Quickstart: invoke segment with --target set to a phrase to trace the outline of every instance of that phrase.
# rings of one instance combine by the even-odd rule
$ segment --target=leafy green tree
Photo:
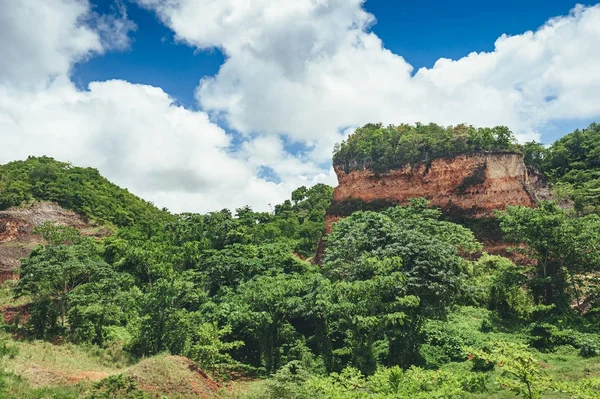
[[[291,323],[292,318],[302,315],[303,305],[309,306],[308,300],[313,291],[319,284],[319,275],[312,273],[304,274],[280,274],[260,276],[241,284],[235,292],[231,291],[223,297],[220,311],[225,322],[232,325],[233,329],[244,342],[246,348],[258,348],[257,357],[252,362],[256,365],[263,366],[267,373],[272,373],[281,367],[284,360],[291,360],[289,351],[302,336]]]
[[[16,296],[29,295],[33,298],[34,306],[44,310],[38,315],[49,318],[45,320],[32,320],[32,324],[38,324],[37,333],[43,336],[47,328],[53,328],[55,321],[51,315],[56,313],[46,307],[50,306],[56,310],[60,316],[61,326],[65,328],[65,317],[69,309],[71,295],[79,286],[110,276],[114,270],[101,258],[98,246],[91,238],[80,238],[79,243],[72,245],[57,243],[44,247],[40,246],[33,251],[29,258],[23,260],[21,267],[21,276],[16,288]],[[55,228],[59,231],[63,229],[59,227]],[[56,232],[55,236],[62,236]]]
[[[229,352],[244,345],[242,341],[234,341],[230,342],[222,341],[221,337],[229,335],[232,331],[231,326],[226,326],[221,328],[215,323],[202,323],[196,329],[191,339],[190,347],[185,354],[190,358],[198,363],[201,368],[211,371],[215,371],[219,365],[230,365],[235,363]]]
[[[508,207],[506,211],[498,213],[502,231],[506,239],[512,242],[525,244],[521,251],[531,258],[537,261],[535,277],[531,283],[534,292],[546,306],[552,304],[565,308],[569,306],[570,299],[567,294],[567,284],[571,284],[576,293],[579,289],[574,283],[574,276],[581,273],[600,270],[600,217],[596,215],[589,215],[585,217],[576,217],[572,214],[559,208],[554,202],[541,202],[537,208],[515,207]]]
[[[597,213],[600,209],[600,124],[592,123],[588,128],[575,131],[559,139],[544,151],[542,166],[543,171],[553,184],[553,193],[559,198],[573,201],[576,211],[580,214]]]
[[[524,345],[502,342],[497,342],[492,347],[489,353],[485,351],[474,351],[474,356],[489,362],[497,364],[502,371],[499,383],[521,397],[528,399],[540,399],[544,393],[552,388],[552,381],[543,371],[539,361],[534,358]]]
[[[69,310],[67,314],[69,325],[69,333],[72,340],[78,343],[91,343],[101,346],[105,345],[111,326],[121,327],[125,328],[139,316],[139,304],[142,293],[134,284],[134,280],[130,275],[123,273],[112,273],[108,276],[79,286],[72,291],[69,298]]]
[[[338,281],[332,286],[331,312],[329,316],[329,323],[333,332],[344,334],[343,346],[334,350],[334,354],[344,359],[347,355],[349,363],[360,369],[363,373],[372,374],[376,369],[378,364],[388,355],[388,351],[381,351],[381,347],[385,347],[385,336],[389,331],[402,329],[407,324],[407,320],[421,303],[418,297],[407,295],[406,277],[402,270],[402,262],[400,258],[394,257],[381,260],[374,258],[368,258],[361,262],[361,270],[371,275],[367,278]],[[389,336],[392,343],[395,337]]]
[[[142,355],[151,355],[167,350],[173,353],[184,353],[189,347],[194,331],[204,320],[198,310],[202,302],[206,300],[205,292],[197,289],[189,275],[185,276],[172,275],[158,280],[144,294],[140,301],[140,320],[138,329],[130,348],[136,353]]]
[[[509,259],[499,256],[484,254],[481,258],[472,263],[471,277],[465,285],[466,301],[468,305],[482,306],[497,312],[503,319],[528,319],[534,308],[534,303],[532,295],[527,289],[528,276],[525,269],[517,266]]]
[[[426,208],[424,203],[416,202],[410,207],[391,209],[383,213],[367,212],[358,212],[338,222],[329,237],[323,268],[324,272],[334,281],[355,283],[353,290],[360,290],[348,301],[357,301],[362,297],[373,302],[369,305],[360,301],[360,308],[370,313],[359,313],[368,323],[384,321],[389,316],[398,327],[392,328],[389,323],[385,329],[385,339],[388,343],[388,363],[408,366],[419,361],[419,346],[422,342],[421,329],[425,318],[443,316],[460,291],[466,275],[466,264],[458,255],[459,248],[473,251],[479,248],[471,232],[460,226],[438,220],[439,214]],[[365,289],[370,289],[371,294],[366,293]],[[374,360],[367,360],[371,366]],[[368,372],[369,366],[362,369]]]

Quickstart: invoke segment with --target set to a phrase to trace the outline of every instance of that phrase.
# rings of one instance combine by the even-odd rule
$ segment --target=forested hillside
[[[43,157],[0,166],[0,204],[4,208],[42,200],[54,201],[93,220],[117,225],[114,234],[101,238],[81,236],[76,229],[49,224],[36,229],[48,245],[39,246],[21,263],[20,280],[3,285],[1,295],[6,324],[2,326],[0,398],[125,398],[198,397],[198,390],[183,391],[173,388],[190,379],[169,369],[174,361],[181,366],[181,355],[192,360],[191,370],[202,369],[223,385],[223,392],[207,391],[204,396],[258,398],[412,398],[600,398],[600,220],[595,203],[598,125],[570,134],[547,149],[532,143],[519,147],[507,128],[477,129],[466,126],[444,128],[434,125],[387,127],[367,125],[341,145],[333,159],[336,167],[371,167],[381,172],[411,162],[426,162],[436,157],[475,151],[524,152],[530,166],[545,171],[555,190],[575,200],[576,210],[564,209],[551,202],[541,202],[537,208],[511,207],[496,213],[504,239],[533,261],[530,266],[516,266],[509,259],[480,253],[482,246],[467,227],[444,220],[441,212],[422,199],[380,211],[358,211],[337,222],[328,236],[322,266],[311,265],[333,189],[324,185],[300,188],[271,212],[255,212],[250,207],[199,214],[172,214],[158,209],[103,179],[94,169],[81,169]],[[81,373],[100,369],[94,383],[66,375],[65,359],[52,364],[36,352],[85,359],[85,366],[67,363]]]
[[[600,125],[594,122],[588,128],[576,131],[563,137],[554,143],[547,149],[542,146],[530,144],[528,154],[532,163],[538,166],[554,185],[554,192],[557,199],[568,199],[573,201],[575,209],[582,214],[600,212]]]
[[[72,210],[93,221],[113,223],[118,226],[127,226],[149,220],[153,218],[162,218],[167,217],[167,212],[161,212],[152,204],[139,198],[102,177],[96,169],[78,167],[46,157],[31,157],[24,161],[16,161],[0,166],[0,211],[14,206],[18,206],[35,201],[50,201],[55,202],[67,209]]]

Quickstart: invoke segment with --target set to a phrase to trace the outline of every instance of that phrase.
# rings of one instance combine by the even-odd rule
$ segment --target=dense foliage
[[[574,212],[551,202],[543,202],[535,209],[513,206],[497,214],[496,229],[532,262],[531,266],[518,266],[507,258],[485,254],[469,226],[449,222],[424,199],[413,199],[406,207],[380,203],[370,207],[351,202],[336,204],[347,217],[337,222],[328,236],[322,265],[311,264],[333,191],[327,186],[302,187],[270,212],[256,212],[248,207],[207,213],[170,215],[105,182],[94,170],[75,168],[44,157],[0,166],[0,199],[3,207],[51,199],[92,219],[118,225],[111,237],[82,237],[76,229],[49,224],[37,228],[48,244],[36,247],[22,265],[13,293],[28,305],[30,319],[4,328],[19,336],[105,349],[133,359],[167,353],[186,356],[214,375],[225,378],[239,375],[266,378],[243,395],[250,398],[521,398],[598,398],[600,369],[597,362],[600,351],[600,219],[589,196]],[[520,148],[506,128],[478,129],[466,126],[444,128],[434,125],[387,127],[368,124],[341,146],[336,156],[336,165],[351,168],[371,166],[380,172],[407,162],[416,162],[459,152],[488,151],[523,151],[529,166],[546,172],[558,188],[579,171],[592,180],[594,146],[587,138],[597,134],[597,125],[577,134],[585,148],[576,158],[573,144],[562,144],[565,164],[557,167],[559,142],[548,150],[532,142]],[[86,397],[147,397],[130,377],[114,375],[90,387]],[[0,357],[18,356],[0,341]],[[13,378],[0,372],[0,397],[5,382]],[[591,190],[572,182],[573,190]]]
[[[531,283],[532,291],[541,303],[558,307],[568,308],[575,301],[579,310],[583,312],[581,288],[596,282],[593,273],[600,270],[600,216],[595,214],[577,217],[572,213],[561,209],[553,202],[541,202],[536,209],[521,207],[508,207],[506,211],[498,213],[502,229],[507,240],[527,244],[521,251],[537,262]],[[587,284],[577,280],[587,275]]]
[[[419,348],[424,339],[422,328],[425,320],[443,317],[464,288],[468,266],[458,254],[476,251],[480,248],[470,231],[460,226],[440,220],[440,211],[429,209],[425,200],[416,200],[408,207],[392,208],[382,213],[359,212],[338,223],[330,237],[323,269],[313,266],[293,255],[294,246],[304,242],[287,237],[283,231],[299,216],[281,216],[286,213],[305,215],[304,202],[318,203],[331,192],[319,187],[294,194],[294,204],[278,206],[273,214],[254,213],[248,207],[240,210],[235,218],[225,211],[204,215],[183,215],[173,221],[157,219],[154,228],[146,225],[121,229],[116,235],[102,240],[79,236],[76,230],[47,224],[39,230],[49,244],[38,248],[23,263],[16,294],[32,298],[31,334],[41,338],[63,337],[76,342],[106,345],[116,338],[126,341],[126,349],[135,355],[152,355],[166,350],[193,358],[210,369],[220,363],[237,364],[271,373],[290,361],[312,359],[327,371],[340,371],[350,363],[365,373],[373,373],[379,363],[408,366],[422,361]]]
[[[528,162],[542,171],[548,178],[553,185],[555,197],[566,200],[572,200],[576,210],[580,213],[600,213],[600,124],[592,123],[588,128],[574,131],[558,140],[549,147],[545,148],[539,144],[531,143],[527,146],[526,151]]]
[[[421,124],[412,125],[404,124],[396,126],[392,125],[385,127],[380,124],[368,124],[356,130],[350,137],[335,148],[333,158],[334,165],[348,172],[367,168],[377,173],[415,163],[424,163],[436,158],[453,156],[477,152],[522,152],[522,147],[518,145],[515,138],[510,130],[503,126],[491,128],[476,128],[472,126],[462,125],[444,127],[432,123],[427,125]]]
[[[90,220],[101,222],[109,222],[119,226],[126,226],[141,222],[157,217],[167,217],[167,213],[159,211],[154,205],[143,200],[110,182],[99,174],[96,169],[76,167],[64,162],[60,162],[48,157],[30,157],[25,161],[16,161],[0,166],[0,210],[29,203],[33,201],[53,201],[66,208],[77,212]]]

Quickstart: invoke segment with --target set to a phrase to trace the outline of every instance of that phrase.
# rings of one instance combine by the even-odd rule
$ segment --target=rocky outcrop
[[[330,233],[333,223],[357,210],[377,210],[396,205],[408,203],[409,199],[423,197],[429,200],[431,205],[442,209],[445,216],[452,220],[484,220],[493,218],[494,210],[503,209],[510,205],[533,207],[539,200],[549,197],[549,191],[545,188],[542,180],[528,171],[521,154],[511,153],[479,153],[448,158],[439,158],[426,163],[410,165],[380,174],[376,174],[370,170],[354,170],[347,173],[342,168],[335,168],[339,184],[334,191],[332,204],[326,215],[326,233]],[[478,236],[488,247],[493,248],[498,246],[497,237],[484,237]],[[320,254],[316,255],[318,262],[324,250],[320,244]]]
[[[103,236],[109,234],[108,230],[92,226],[85,222],[80,215],[49,202],[41,202],[28,207],[12,208],[5,211],[0,211],[0,283],[17,277],[15,270],[19,267],[19,260],[28,256],[32,249],[43,242],[42,238],[32,233],[34,228],[49,222],[53,222],[59,225],[75,227],[80,230],[82,234]]]

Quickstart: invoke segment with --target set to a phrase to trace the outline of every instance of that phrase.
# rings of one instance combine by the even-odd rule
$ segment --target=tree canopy
[[[384,126],[380,124],[368,124],[358,129],[334,149],[333,164],[347,172],[354,170],[370,169],[375,172],[380,173],[409,164],[424,163],[436,158],[453,156],[479,152],[523,152],[522,147],[517,142],[513,134],[507,127],[501,126],[490,128],[476,128],[472,126],[464,125],[451,126],[445,127],[432,123],[426,125],[418,123],[414,125],[405,124]]]

